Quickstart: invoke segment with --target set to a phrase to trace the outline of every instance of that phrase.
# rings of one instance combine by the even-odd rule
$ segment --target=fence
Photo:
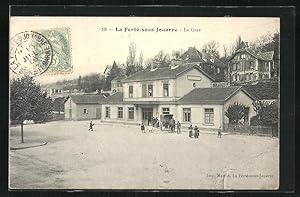
[[[64,118],[64,112],[59,112],[53,111],[52,118],[52,120],[50,121],[63,120]]]
[[[278,137],[279,130],[278,127],[264,126],[256,126],[237,124],[239,125],[227,124],[225,125],[224,126],[224,131],[230,133],[235,133],[251,135],[266,136]]]

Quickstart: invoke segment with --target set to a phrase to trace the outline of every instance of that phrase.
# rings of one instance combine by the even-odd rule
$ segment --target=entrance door
[[[69,109],[69,119],[72,119],[72,109]]]
[[[96,119],[101,119],[101,108],[96,108]]]
[[[249,125],[249,107],[246,107],[244,110],[244,123],[245,125]]]
[[[152,122],[153,116],[153,108],[142,108],[142,120],[143,120],[145,124],[149,125],[150,122]]]

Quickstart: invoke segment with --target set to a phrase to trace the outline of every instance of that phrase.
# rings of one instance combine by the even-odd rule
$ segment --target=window
[[[196,87],[196,83],[193,83],[193,87],[195,88]]]
[[[134,107],[128,107],[128,119],[133,120],[134,118]]]
[[[240,70],[241,68],[241,67],[240,63],[237,63],[237,70]]]
[[[133,86],[131,84],[129,87],[129,97],[132,98],[133,96]]]
[[[234,72],[236,69],[236,64],[233,64],[232,69]]]
[[[189,108],[183,108],[183,122],[191,122],[191,109]]]
[[[169,84],[168,83],[164,83],[163,86],[163,96],[168,97],[169,95]]]
[[[151,97],[153,96],[153,85],[149,84],[148,87],[148,96]]]
[[[165,114],[170,114],[170,109],[168,108],[162,108],[162,113]]]
[[[105,118],[110,118],[110,107],[105,107]]]
[[[252,61],[250,61],[250,69],[253,70],[254,68],[254,62]]]
[[[123,119],[123,107],[118,107],[118,117],[119,119]]]
[[[219,75],[220,71],[220,68],[217,68],[217,72]]]
[[[249,80],[249,74],[247,72],[246,76],[246,80]]]
[[[83,113],[86,114],[88,113],[87,109],[83,109]]]
[[[204,119],[205,124],[213,124],[214,122],[214,109],[212,108],[205,108],[205,114],[204,112],[205,121]]]

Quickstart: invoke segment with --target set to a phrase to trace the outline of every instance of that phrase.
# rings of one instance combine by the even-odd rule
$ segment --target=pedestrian
[[[197,138],[199,137],[199,130],[197,126],[195,126],[194,129],[194,137]]]
[[[193,136],[193,128],[191,124],[189,127],[189,137],[192,138]]]
[[[90,121],[89,125],[89,129],[87,130],[92,131],[93,131],[93,127],[94,125],[92,121]]]
[[[177,121],[177,134],[180,134],[181,132],[181,125],[179,121]]]
[[[148,127],[148,131],[152,133],[153,131],[153,127],[151,123],[150,124]]]
[[[221,125],[218,130],[218,136],[216,136],[221,138],[221,134],[222,130]]]
[[[142,133],[145,133],[145,126],[143,122],[141,124],[141,129]]]

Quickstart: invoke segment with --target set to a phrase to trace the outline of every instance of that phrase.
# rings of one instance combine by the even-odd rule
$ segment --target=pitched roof
[[[274,51],[269,51],[267,52],[263,52],[257,54],[263,59],[268,60],[273,60]]]
[[[255,99],[245,91],[243,90],[241,86],[229,86],[231,87],[219,88],[198,88],[193,90],[186,95],[180,99],[178,101],[179,104],[222,104],[234,95],[239,91],[241,90],[245,92],[250,98]]]
[[[110,104],[116,104],[123,103],[123,93],[121,92],[117,92],[115,93],[110,96],[106,98],[105,103]]]
[[[182,64],[176,67],[165,67],[159,68],[152,70],[143,70],[133,74],[134,75],[129,76],[123,80],[122,81],[122,82],[141,81],[157,80],[164,79],[169,79],[178,77],[180,74],[184,73],[189,70],[195,68],[197,69],[210,79],[214,81],[214,79],[202,70],[197,64],[198,63],[184,63],[186,64]]]
[[[239,50],[235,53],[234,53],[230,59],[230,60],[237,54],[242,52],[246,52],[253,56],[254,57],[260,60],[269,61],[273,60],[274,51],[262,52],[257,53],[248,48],[244,49],[241,49]]]
[[[98,104],[105,101],[106,97],[102,95],[104,94],[84,94],[80,95],[71,95],[67,97],[70,98],[71,98],[74,103],[79,104]]]
[[[191,63],[192,62],[196,62],[205,63],[205,62],[202,57],[202,54],[194,47],[189,47],[187,51],[181,55],[180,59],[184,60],[183,61]]]

